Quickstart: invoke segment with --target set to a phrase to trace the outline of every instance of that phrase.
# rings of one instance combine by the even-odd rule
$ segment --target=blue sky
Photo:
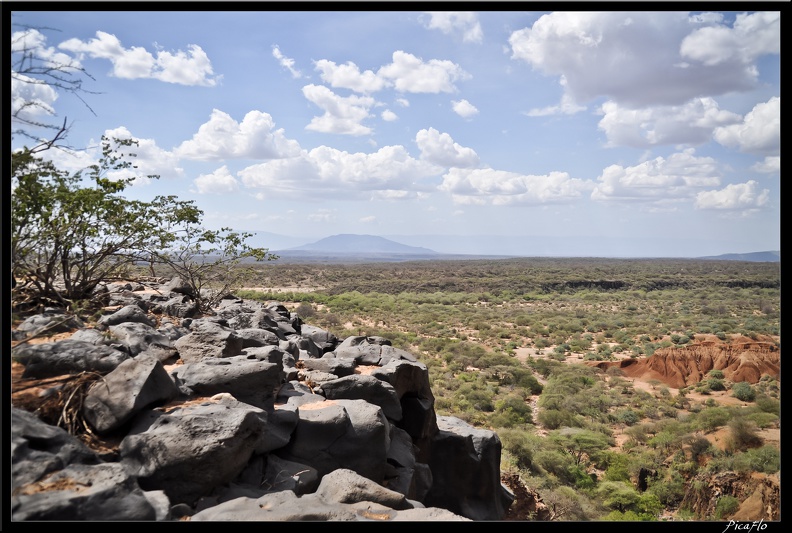
[[[452,12],[392,11],[311,11],[232,11],[210,10],[146,11],[144,2],[126,11],[14,11],[11,22],[45,30],[11,34],[12,49],[24,43],[44,57],[66,59],[84,68],[94,79],[85,78],[83,100],[21,83],[12,84],[12,112],[17,97],[40,102],[37,118],[71,123],[67,143],[78,150],[44,152],[64,168],[76,170],[94,162],[101,135],[138,139],[138,177],[125,196],[147,200],[163,193],[196,202],[208,227],[262,232],[252,243],[276,250],[343,233],[378,235],[448,253],[503,253],[533,256],[687,257],[780,249],[780,11],[747,12],[507,11]],[[15,135],[14,148],[30,141]]]

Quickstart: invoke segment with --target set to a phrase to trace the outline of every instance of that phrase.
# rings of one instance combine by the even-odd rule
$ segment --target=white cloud
[[[431,29],[440,29],[444,34],[461,33],[464,42],[482,43],[483,39],[483,32],[476,13],[472,12],[456,12],[445,11],[441,12],[426,12],[430,19],[424,23],[426,28]]]
[[[755,164],[751,168],[756,171],[763,173],[780,173],[780,164],[781,156],[769,156],[764,158],[764,160]]]
[[[695,30],[683,40],[680,46],[680,52],[683,57],[707,66],[714,66],[722,64],[736,64],[749,65],[762,55],[769,54],[780,54],[780,12],[758,12],[750,14],[744,13],[737,14],[733,26],[729,27],[718,24]]]
[[[239,185],[237,180],[231,174],[226,166],[222,166],[210,174],[203,174],[194,180],[195,185],[199,194],[220,194],[233,193],[239,191]]]
[[[96,164],[100,155],[100,150],[96,143],[91,141],[92,148],[84,150],[51,149],[41,152],[41,157],[46,160],[53,162],[57,168],[72,173],[85,170],[90,166]]]
[[[181,50],[174,52],[158,50],[155,56],[142,47],[124,48],[116,36],[102,31],[96,31],[96,38],[86,41],[73,38],[60,44],[59,48],[75,53],[86,54],[90,57],[108,59],[113,65],[112,75],[120,78],[129,79],[151,78],[170,83],[185,85],[215,86],[220,77],[213,77],[213,69],[209,58],[200,46],[191,44],[186,52]]]
[[[11,113],[23,120],[35,120],[39,117],[56,114],[53,105],[58,97],[57,92],[49,85],[38,83],[36,79],[20,74],[13,74],[11,81]]]
[[[398,120],[398,116],[393,112],[389,110],[384,110],[381,114],[381,118],[386,121],[391,122],[397,120]]]
[[[359,222],[366,224],[376,224],[377,218],[376,216],[371,215],[369,216],[363,217],[359,219]]]
[[[301,78],[302,76],[301,72],[297,69],[294,68],[295,60],[291,58],[284,56],[277,45],[272,45],[272,53],[273,57],[277,59],[280,65],[288,70],[291,74],[293,78]]]
[[[371,193],[380,192],[406,191],[414,197],[416,191],[429,188],[420,184],[420,180],[439,175],[443,168],[412,158],[403,146],[385,146],[374,153],[350,153],[323,146],[304,152],[298,157],[270,161],[248,167],[237,173],[247,188],[266,190],[269,196],[331,198],[368,198]]]
[[[570,115],[572,115],[585,110],[586,107],[575,103],[575,102],[569,93],[563,92],[559,105],[547,106],[543,108],[535,108],[525,113],[528,116]],[[567,84],[565,75],[561,75],[559,79],[560,84],[564,89]]]
[[[312,213],[309,213],[307,217],[309,221],[316,222],[332,222],[336,220],[335,210],[325,209],[320,209]]]
[[[642,148],[659,145],[678,144],[702,144],[711,140],[716,127],[732,124],[741,120],[739,115],[719,108],[717,102],[711,98],[695,98],[682,105],[676,106],[657,106],[635,109],[622,106],[613,101],[604,102],[599,111],[604,115],[598,125],[599,129],[606,133],[608,146],[627,146]]]
[[[358,67],[350,61],[343,65],[337,65],[334,61],[324,60],[315,61],[315,69],[321,72],[321,79],[329,84],[333,87],[350,89],[356,92],[367,94],[378,91],[386,87],[389,82],[369,69],[361,73]]]
[[[371,133],[373,129],[360,123],[370,116],[369,111],[376,102],[372,97],[354,96],[342,97],[334,93],[326,87],[311,84],[303,87],[303,94],[310,101],[325,111],[320,117],[314,117],[305,129],[326,133],[333,133],[359,136]]]
[[[70,72],[83,67],[80,61],[76,58],[58,51],[53,47],[46,46],[47,37],[43,33],[33,28],[15,32],[11,36],[11,50],[12,54],[18,53],[23,54],[29,54],[41,61],[41,66],[47,68],[62,68],[67,67]]]
[[[42,117],[56,115],[54,104],[59,94],[51,84],[41,82],[46,76],[39,79],[18,72],[14,69],[25,70],[29,69],[38,70],[54,69],[64,81],[63,85],[68,86],[72,80],[77,81],[78,69],[82,68],[80,61],[73,57],[58,51],[53,47],[46,46],[47,37],[35,28],[14,32],[11,36],[12,68],[11,83],[11,113],[24,121],[36,121]],[[24,65],[19,62],[24,61]]]
[[[452,168],[443,177],[443,182],[437,189],[451,194],[454,203],[472,205],[536,205],[550,203],[568,202],[579,198],[594,186],[591,182],[573,178],[564,172],[552,172],[547,175],[525,175],[512,172],[489,169],[468,169]]]
[[[766,154],[773,155],[779,153],[780,149],[780,97],[773,97],[768,102],[757,104],[745,117],[742,123],[722,127],[715,130],[714,137],[717,142],[725,146],[735,148],[742,152],[762,155]]]
[[[468,118],[475,115],[479,113],[478,109],[465,99],[457,101],[452,101],[452,107],[454,111],[460,116],[464,118]]]
[[[116,148],[116,155],[124,155],[121,160],[129,163],[134,166],[128,168],[108,171],[105,176],[112,180],[133,179],[132,185],[148,185],[152,180],[147,176],[158,176],[165,179],[184,176],[184,169],[179,166],[179,158],[172,152],[164,150],[157,146],[155,140],[137,138],[124,126],[106,130],[103,135],[111,141],[115,139],[124,140],[135,140],[138,145],[120,146],[110,144]],[[60,169],[72,172],[85,171],[90,166],[98,164],[101,155],[101,144],[91,139],[88,149],[79,151],[62,149],[53,149],[42,152],[42,157],[53,162]]]
[[[392,82],[395,88],[400,92],[415,93],[438,93],[442,92],[449,93],[456,91],[455,81],[469,79],[470,75],[458,65],[450,61],[433,59],[427,62],[413,55],[403,51],[395,51],[392,55],[393,63],[382,67],[378,71],[378,75]]]
[[[706,34],[698,33],[707,28],[714,28],[730,34],[743,34],[745,28],[758,21],[753,15],[739,18],[734,28],[729,28],[716,17],[689,17],[686,13],[673,11],[617,12],[555,12],[541,16],[531,27],[513,32],[509,39],[513,59],[525,61],[544,74],[552,76],[564,76],[566,81],[565,91],[578,105],[604,95],[619,104],[633,107],[658,104],[669,105],[681,104],[693,97],[722,94],[750,89],[756,85],[757,69],[753,62],[760,54],[774,53],[772,46],[761,44],[754,46],[745,54],[734,53],[742,36],[729,43],[729,51],[720,55],[717,62],[707,64],[691,53],[691,45],[682,45],[686,37],[700,41]],[[763,21],[764,28],[761,38],[762,43],[780,29],[778,20]]]
[[[715,160],[708,157],[696,157],[692,148],[671,155],[667,159],[660,157],[626,168],[619,165],[612,165],[604,169],[591,196],[592,200],[612,200],[662,202],[671,199],[689,199],[702,188],[720,185],[720,177]]]
[[[243,158],[256,159],[274,159],[298,155],[300,150],[298,142],[286,138],[283,129],[274,129],[274,122],[270,114],[255,110],[248,112],[240,124],[225,112],[214,109],[208,121],[200,126],[198,131],[191,140],[185,141],[174,150],[180,157],[197,160],[209,160]]]
[[[769,191],[766,189],[758,190],[758,183],[752,179],[747,182],[738,184],[730,184],[720,190],[699,192],[696,196],[695,205],[696,209],[711,210],[720,210],[752,212],[760,208],[766,204],[769,198]]]
[[[479,165],[479,157],[473,149],[456,144],[448,133],[441,133],[437,130],[433,128],[420,130],[416,135],[416,142],[421,152],[421,159],[440,166],[449,167],[475,167]]]
[[[112,179],[120,179],[130,177],[135,177],[134,184],[149,184],[149,175],[156,175],[162,178],[171,178],[184,176],[184,169],[178,166],[179,158],[175,153],[158,147],[154,139],[143,139],[134,137],[128,129],[122,126],[114,129],[105,131],[104,136],[110,139],[135,139],[138,144],[120,150],[124,153],[132,153],[137,155],[130,160],[136,168],[109,172],[108,177]]]
[[[396,102],[403,107],[409,107],[410,105],[409,101],[407,99],[403,98],[398,98],[397,97]]]

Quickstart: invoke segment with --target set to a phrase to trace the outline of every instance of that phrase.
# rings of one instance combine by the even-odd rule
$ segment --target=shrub
[[[727,518],[735,512],[736,512],[740,505],[739,499],[731,495],[724,495],[718,499],[715,508],[715,518],[719,520]]]
[[[754,422],[744,417],[738,417],[732,419],[728,424],[730,431],[730,437],[728,447],[731,451],[742,451],[746,449],[761,446],[764,440],[758,434],[758,428]]]
[[[732,385],[731,390],[733,396],[743,401],[752,401],[756,398],[756,394],[754,389],[749,383],[745,382],[737,382]]]

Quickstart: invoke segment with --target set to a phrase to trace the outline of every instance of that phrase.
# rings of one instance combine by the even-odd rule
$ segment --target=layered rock
[[[622,369],[625,375],[647,380],[656,379],[673,388],[682,388],[696,384],[706,377],[711,370],[722,370],[725,379],[735,382],[757,383],[764,374],[776,379],[780,378],[780,351],[776,345],[768,342],[752,342],[720,343],[704,342],[681,347],[672,347],[659,349],[650,357],[639,359],[627,359],[616,362],[588,362],[590,365],[605,369],[610,366],[616,366]]]
[[[190,297],[178,280],[164,281],[148,292],[128,284],[103,288],[107,303],[116,309],[100,319],[96,330],[82,328],[73,339],[17,346],[12,357],[23,366],[26,381],[70,374],[94,383],[82,391],[79,415],[93,434],[118,444],[113,450],[94,451],[70,434],[15,406],[12,411],[12,520],[380,520],[500,520],[513,501],[513,494],[500,483],[501,442],[494,432],[473,428],[457,418],[436,416],[426,366],[384,338],[359,336],[340,339],[303,321],[278,302],[267,304],[226,297],[211,317],[195,317]],[[54,384],[41,397],[54,397],[68,389],[68,379],[48,380]],[[50,310],[35,324],[57,321],[57,310]]]

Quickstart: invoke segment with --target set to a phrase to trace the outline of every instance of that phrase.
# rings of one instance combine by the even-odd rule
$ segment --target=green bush
[[[737,382],[732,385],[731,390],[733,396],[741,400],[746,402],[755,400],[756,396],[756,392],[750,384],[746,382]]]
[[[720,497],[716,503],[714,515],[715,519],[720,520],[730,517],[739,508],[740,504],[739,500],[735,497],[731,495],[725,495]]]

